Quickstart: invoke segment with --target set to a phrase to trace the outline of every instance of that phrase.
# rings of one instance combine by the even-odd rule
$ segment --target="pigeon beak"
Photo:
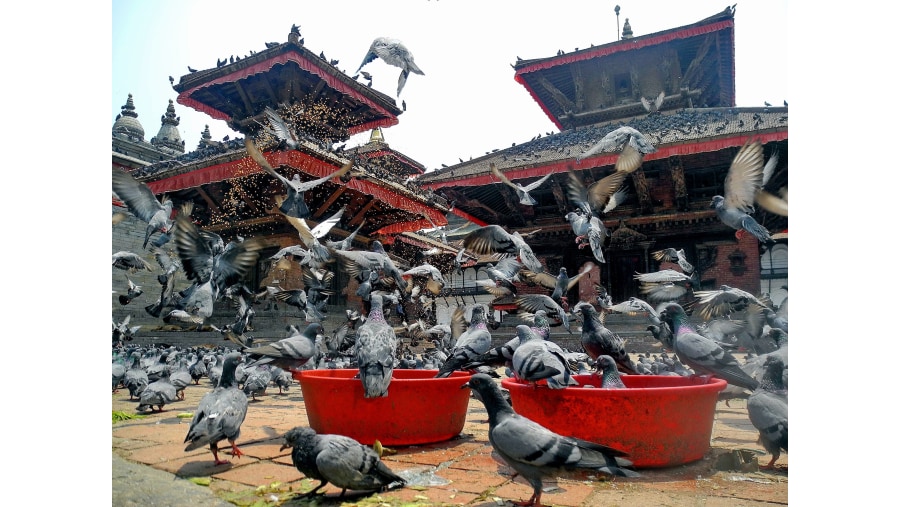
[[[469,388],[470,388],[468,381],[460,386],[460,389]]]
[[[280,451],[287,450],[285,449],[291,448],[291,446],[287,444],[283,444],[280,448]]]

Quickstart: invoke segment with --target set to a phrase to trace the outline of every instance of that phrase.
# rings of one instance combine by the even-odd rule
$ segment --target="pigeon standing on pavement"
[[[225,356],[222,373],[216,388],[204,395],[192,419],[184,443],[188,443],[185,449],[186,453],[208,444],[214,458],[214,465],[227,464],[228,460],[220,460],[218,454],[218,443],[226,439],[231,444],[232,456],[241,457],[243,454],[235,443],[240,434],[240,430],[248,409],[248,398],[238,387],[235,377],[235,371],[238,365],[243,362],[243,358],[239,352],[231,352]]]
[[[765,372],[758,388],[749,397],[747,403],[748,414],[751,422],[759,432],[759,441],[772,456],[770,463],[759,468],[770,469],[774,467],[774,463],[780,456],[781,451],[788,452],[788,394],[782,380],[783,376],[784,364],[781,358],[777,356],[769,356],[764,363]]]
[[[148,410],[154,410],[153,405],[157,406],[159,412],[162,412],[165,405],[178,400],[177,389],[171,382],[169,378],[169,372],[165,370],[158,379],[148,384],[139,396],[139,405],[135,408],[139,413]]]
[[[534,494],[527,500],[516,505],[540,507],[544,478],[554,476],[563,470],[587,469],[615,476],[628,477],[640,477],[638,473],[623,467],[631,466],[631,462],[626,459],[627,454],[623,451],[600,444],[560,435],[535,422],[515,413],[502,394],[499,387],[492,378],[484,374],[475,374],[461,388],[470,388],[475,391],[487,410],[489,427],[488,438],[496,453],[532,486]]]
[[[746,232],[750,232],[760,243],[769,243],[773,240],[768,230],[754,219],[750,214],[754,212],[754,204],[757,192],[762,187],[763,171],[763,151],[762,144],[758,141],[752,141],[743,146],[733,160],[724,182],[724,195],[715,195],[712,199],[710,207],[714,209],[721,222],[738,231],[735,235],[739,237]]]
[[[396,335],[392,327],[386,321],[383,310],[384,299],[392,297],[379,292],[375,292],[370,295],[371,308],[365,322],[356,331],[356,355],[359,371],[359,377],[362,382],[365,398],[376,398],[388,396],[388,391],[393,373],[397,343]]]
[[[330,483],[342,489],[340,497],[348,490],[371,491],[382,491],[406,485],[406,480],[396,474],[384,463],[373,449],[349,437],[335,434],[318,434],[311,428],[298,426],[286,432],[281,450],[292,448],[291,457],[293,464],[305,477],[321,481],[316,487],[300,496],[305,497],[315,495],[318,490]]]
[[[397,96],[399,96],[406,82],[410,72],[421,75],[425,74],[417,65],[412,54],[405,46],[402,42],[396,39],[385,37],[378,37],[372,43],[361,64],[356,72],[359,73],[363,66],[379,57],[387,64],[401,69],[401,73],[398,81]]]
[[[674,333],[673,348],[676,355],[683,363],[699,374],[708,374],[724,379],[730,384],[753,390],[757,388],[759,383],[742,370],[739,363],[731,354],[714,341],[697,333],[691,324],[683,308],[678,303],[667,303],[659,313],[662,320],[670,323]]]
[[[271,364],[289,371],[298,371],[316,355],[316,336],[323,333],[322,324],[313,322],[309,324],[302,332],[291,324],[290,329],[291,335],[275,342],[251,348],[247,348],[242,345],[242,352],[252,359],[251,365]],[[235,335],[228,335],[229,339]]]

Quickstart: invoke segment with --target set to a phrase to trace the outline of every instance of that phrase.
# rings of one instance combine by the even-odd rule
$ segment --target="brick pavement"
[[[308,503],[292,496],[310,489],[317,483],[306,478],[292,466],[289,450],[281,451],[282,434],[296,425],[308,426],[301,389],[296,383],[284,395],[273,389],[250,405],[238,444],[245,456],[232,459],[230,450],[219,453],[232,464],[213,466],[212,454],[205,448],[185,453],[183,441],[191,419],[177,417],[180,413],[194,412],[201,397],[212,388],[206,378],[186,389],[186,399],[165,406],[164,412],[148,413],[144,418],[118,422],[112,426],[112,452],[126,461],[167,474],[173,480],[189,479],[208,488],[211,500],[246,506],[260,501],[269,505],[302,505]],[[544,504],[562,507],[600,505],[702,505],[755,506],[788,504],[787,453],[782,454],[775,471],[758,471],[751,453],[735,453],[739,450],[764,451],[756,442],[757,433],[748,420],[745,400],[735,400],[729,408],[723,401],[718,403],[710,450],[697,462],[669,468],[640,470],[644,477],[636,479],[614,479],[585,472],[569,472],[545,482]],[[395,448],[396,454],[382,458],[393,471],[414,476],[413,485],[395,491],[337,499],[340,490],[330,485],[323,489],[328,495],[316,505],[336,505],[375,502],[372,504],[463,505],[482,507],[504,505],[503,501],[528,499],[532,488],[521,478],[511,478],[511,469],[493,459],[487,437],[487,415],[481,402],[473,398],[469,402],[466,423],[460,435],[446,442]],[[112,410],[134,414],[137,401],[129,401],[127,389],[111,395]],[[124,490],[118,481],[114,458],[113,493]],[[131,504],[123,497],[114,497],[114,504]],[[758,461],[765,464],[771,456],[760,454]],[[735,455],[752,458],[742,465]]]

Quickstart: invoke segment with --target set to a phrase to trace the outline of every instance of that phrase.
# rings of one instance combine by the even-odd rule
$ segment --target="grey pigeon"
[[[621,187],[626,177],[640,167],[642,160],[641,153],[627,144],[616,160],[615,171],[595,182],[589,186],[585,186],[580,176],[572,169],[568,170],[567,192],[569,200],[587,215],[595,215],[599,216],[612,210],[625,198]]]
[[[605,257],[602,250],[606,239],[610,234],[600,218],[593,213],[577,212],[573,211],[566,214],[565,218],[571,226],[576,236],[575,241],[579,249],[589,245],[596,260],[601,263],[605,263]],[[587,242],[583,242],[586,238]]]
[[[186,453],[208,444],[214,458],[214,465],[226,464],[228,460],[220,460],[218,454],[218,443],[226,438],[231,445],[232,455],[239,457],[243,455],[235,443],[240,434],[240,430],[248,409],[248,401],[246,395],[239,390],[235,378],[235,369],[244,360],[239,352],[231,352],[225,356],[221,377],[216,387],[203,396],[191,421],[184,443],[189,443],[185,448]]]
[[[550,296],[543,294],[526,294],[516,298],[515,303],[519,308],[532,313],[536,313],[542,310],[549,317],[553,317],[560,321],[567,331],[571,334],[571,330],[568,312],[565,308],[555,301]]]
[[[348,490],[371,491],[382,491],[404,486],[407,481],[396,474],[384,463],[373,449],[347,436],[332,434],[319,434],[311,428],[298,426],[286,432],[281,450],[292,448],[291,457],[293,464],[305,477],[321,481],[315,488],[299,496],[304,497],[315,495],[318,490],[330,483],[342,489],[340,497]]]
[[[758,388],[749,397],[747,403],[748,414],[751,422],[759,432],[759,441],[772,456],[770,463],[759,468],[773,468],[775,462],[780,456],[781,451],[788,452],[788,398],[787,391],[782,382],[784,364],[778,356],[769,356],[764,363],[765,372]]]
[[[509,233],[498,225],[488,225],[474,230],[466,235],[463,239],[463,248],[476,254],[483,255],[497,253],[517,255],[520,262],[532,272],[543,272],[543,266],[519,232]]]
[[[562,470],[587,469],[615,476],[630,477],[641,477],[638,473],[622,467],[630,466],[631,462],[626,459],[627,454],[623,451],[600,444],[560,435],[533,421],[515,413],[509,403],[503,396],[499,387],[492,378],[484,374],[475,374],[461,387],[475,391],[487,410],[489,427],[488,438],[494,450],[508,465],[529,482],[534,491],[528,501],[516,503],[522,505],[540,507],[544,477],[556,476]]]
[[[402,292],[406,291],[407,283],[403,278],[402,273],[396,266],[381,244],[379,240],[373,240],[370,245],[370,251],[359,251],[355,250],[347,251],[334,251],[334,253],[347,261],[344,265],[350,275],[356,277],[360,275],[362,270],[370,270],[379,272],[382,276],[389,277],[395,281]]]
[[[451,317],[451,333],[455,342],[448,357],[439,369],[436,378],[444,378],[450,376],[453,371],[460,370],[466,365],[474,361],[489,350],[491,346],[491,335],[486,322],[484,305],[475,305],[472,310],[471,319],[468,327],[463,333],[461,327],[465,326],[464,310],[458,306]]]
[[[590,270],[591,266],[586,264],[580,273],[570,278],[565,267],[561,267],[557,276],[555,277],[544,272],[539,273],[535,273],[525,269],[520,272],[522,278],[529,282],[537,284],[552,290],[550,297],[560,305],[564,304],[563,300],[567,295]]]
[[[511,368],[516,378],[534,383],[545,378],[550,389],[561,389],[579,384],[571,375],[564,352],[559,345],[554,342],[542,339],[526,325],[518,325],[515,330],[520,342],[513,354]]]
[[[136,298],[143,294],[143,290],[142,287],[134,283],[131,279],[126,277],[128,284],[127,294],[120,294],[118,299],[121,305],[126,305]]]
[[[690,275],[694,269],[693,265],[687,261],[684,249],[665,248],[661,250],[655,251],[651,253],[654,259],[660,262],[666,262],[677,263],[686,274]]]
[[[242,389],[245,395],[250,396],[252,401],[256,401],[256,395],[264,395],[268,386],[272,380],[272,372],[268,365],[260,365],[252,368],[243,383]]]
[[[135,409],[140,412],[153,409],[153,405],[157,406],[158,411],[162,411],[164,406],[179,399],[176,387],[170,382],[167,370],[156,380],[148,384],[139,395],[139,404]]]
[[[597,369],[601,374],[602,382],[600,388],[616,389],[627,388],[621,379],[615,360],[610,356],[606,355],[602,355],[597,358],[596,363]]]
[[[252,359],[250,365],[272,364],[288,371],[298,371],[316,355],[316,337],[324,332],[322,325],[314,322],[309,324],[301,333],[295,326],[290,326],[291,335],[275,342],[250,348],[243,347],[242,352]]]
[[[129,390],[129,400],[133,400],[136,396],[139,397],[141,393],[149,383],[149,379],[145,370],[140,365],[140,356],[136,354],[132,356],[132,360],[130,367],[126,370],[123,382],[124,387]]]
[[[539,187],[551,177],[553,173],[550,173],[527,185],[522,185],[515,183],[510,180],[491,163],[490,167],[492,174],[500,180],[500,182],[514,189],[521,205],[534,206],[538,202],[528,193]]]
[[[133,273],[141,270],[154,271],[149,263],[137,254],[129,251],[120,251],[112,254],[112,266],[115,268],[125,270]]]
[[[397,96],[399,96],[406,82],[410,72],[422,75],[425,73],[415,64],[413,54],[406,48],[402,42],[396,39],[385,37],[378,37],[372,43],[361,64],[357,70],[358,74],[363,66],[377,58],[381,58],[387,64],[401,69],[401,73],[398,81]]]
[[[307,181],[301,180],[297,172],[290,180],[275,171],[262,155],[249,136],[245,141],[248,152],[251,156],[264,171],[281,182],[284,186],[287,195],[278,208],[284,215],[295,218],[302,219],[308,218],[311,213],[305,202],[305,192],[310,190],[336,177],[344,176],[352,167],[352,161],[345,164],[338,170],[323,177]]]
[[[630,374],[638,374],[636,366],[625,350],[624,340],[604,325],[603,320],[590,302],[579,302],[574,306],[573,313],[581,315],[582,325],[581,343],[585,351],[595,362],[602,356],[611,356],[621,370]]]
[[[388,396],[388,391],[393,373],[397,343],[396,335],[392,327],[385,320],[383,309],[384,298],[391,298],[377,291],[370,295],[371,308],[365,322],[356,331],[356,355],[359,371],[359,377],[362,382],[365,398],[375,398]]]
[[[580,161],[597,153],[605,151],[614,151],[620,149],[624,149],[629,146],[633,148],[642,156],[657,151],[656,149],[642,133],[632,127],[626,126],[621,126],[605,135],[603,138],[577,157],[576,160]]]
[[[152,191],[145,183],[137,181],[131,174],[116,168],[112,168],[112,190],[126,205],[131,213],[148,224],[145,233],[143,248],[146,248],[151,235],[156,232],[166,233],[174,226],[171,217],[173,202],[165,197],[162,202],[157,199]]]
[[[678,303],[667,303],[660,312],[660,318],[664,321],[670,322],[674,333],[673,350],[678,358],[687,366],[691,368],[697,373],[713,375],[725,380],[730,384],[753,390],[757,388],[759,383],[742,370],[737,360],[727,351],[714,341],[699,334],[691,324],[683,308]]]
[[[757,192],[762,187],[763,171],[763,153],[762,144],[758,141],[752,141],[743,146],[733,160],[724,183],[724,195],[715,195],[712,199],[710,207],[714,209],[721,222],[739,232],[735,234],[739,237],[745,232],[749,232],[762,243],[769,243],[773,240],[768,230],[754,219],[751,215],[754,211],[754,204]]]

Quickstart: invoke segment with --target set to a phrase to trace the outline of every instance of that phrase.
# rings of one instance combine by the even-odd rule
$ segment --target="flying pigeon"
[[[568,312],[548,295],[542,294],[526,294],[516,298],[515,303],[519,308],[535,314],[542,309],[548,317],[553,317],[559,320],[569,333],[571,333]]]
[[[346,490],[375,491],[383,491],[404,486],[407,480],[397,475],[384,464],[375,450],[349,437],[335,434],[318,434],[311,428],[299,426],[286,432],[281,450],[292,448],[291,458],[294,465],[305,477],[321,481],[317,486],[299,497],[308,497],[316,494],[318,490],[330,483],[342,489],[339,496],[343,496]]]
[[[664,262],[677,263],[685,273],[689,275],[694,272],[694,266],[687,261],[684,249],[665,248],[661,250],[655,251],[651,253],[654,259],[660,262]]]
[[[472,376],[461,388],[470,388],[475,391],[487,410],[489,426],[488,437],[493,448],[500,457],[532,486],[534,494],[526,501],[516,503],[520,505],[540,507],[544,477],[554,476],[563,470],[588,469],[615,476],[630,477],[640,477],[638,473],[622,467],[630,466],[631,462],[624,458],[627,454],[622,451],[600,444],[560,435],[514,412],[508,401],[503,396],[498,385],[489,375],[479,373]]]
[[[747,408],[750,421],[759,432],[759,441],[772,456],[769,464],[759,467],[763,469],[773,469],[775,461],[780,457],[781,451],[788,452],[788,394],[782,380],[784,367],[783,361],[778,356],[771,356],[766,359],[764,364],[765,372],[759,386],[750,396],[747,401]]]
[[[602,248],[609,233],[602,221],[592,212],[588,213],[571,211],[566,214],[565,218],[570,224],[576,236],[575,240],[579,249],[589,245],[596,260],[601,263],[605,263],[605,258],[603,254]],[[587,242],[583,242],[586,238]]]
[[[356,355],[359,371],[359,377],[362,382],[365,398],[376,398],[388,396],[389,385],[392,379],[397,345],[397,339],[394,330],[385,320],[383,308],[384,298],[391,298],[379,292],[375,292],[370,295],[371,308],[365,322],[356,331]]]
[[[399,96],[406,82],[410,72],[421,75],[425,74],[415,63],[412,53],[399,40],[385,37],[378,37],[372,43],[361,64],[356,72],[359,73],[363,66],[379,57],[389,65],[402,69],[398,82],[397,96]]]
[[[516,334],[519,339],[519,343],[512,356],[512,370],[516,378],[534,383],[545,378],[549,389],[562,389],[580,384],[571,375],[568,367],[568,363],[560,346],[554,342],[542,339],[526,325],[517,325]]]
[[[624,154],[624,146],[631,146],[638,154],[638,165],[640,165],[640,161],[644,155],[657,151],[656,149],[643,134],[631,127],[626,126],[622,126],[605,135],[603,138],[583,153],[576,157],[576,161],[580,161],[599,152],[606,151],[611,151],[622,149]]]
[[[370,243],[370,251],[360,251],[356,250],[342,251],[334,251],[335,254],[350,262],[344,264],[350,276],[356,277],[361,274],[360,272],[365,269],[377,271],[383,276],[390,277],[395,281],[402,292],[406,291],[407,283],[403,278],[402,273],[396,266],[384,249],[380,241],[375,240]]]
[[[737,360],[727,351],[714,341],[697,333],[689,321],[684,309],[678,303],[667,303],[660,312],[660,317],[663,321],[670,322],[674,333],[673,350],[678,358],[686,365],[698,373],[703,373],[716,376],[725,380],[730,384],[753,390],[757,388],[759,383],[742,370]]]
[[[533,272],[543,272],[543,266],[520,233],[516,231],[511,234],[498,225],[488,225],[474,230],[466,235],[463,239],[463,249],[481,255],[496,253],[513,254],[518,256],[518,260]]]
[[[652,102],[646,98],[642,96],[641,98],[641,102],[646,111],[650,113],[658,112],[663,103],[665,99],[665,92],[663,89],[659,94]]]
[[[287,197],[281,202],[279,209],[284,215],[295,218],[302,219],[308,218],[311,214],[305,202],[305,192],[310,190],[336,177],[342,176],[348,172],[352,166],[352,161],[347,163],[340,169],[324,177],[308,181],[303,181],[297,172],[290,180],[275,171],[262,155],[251,139],[245,137],[245,143],[248,152],[256,163],[261,166],[263,170],[281,182],[287,193]]]
[[[225,356],[221,376],[216,387],[202,398],[190,424],[184,443],[188,443],[184,451],[191,451],[208,444],[214,458],[214,465],[227,464],[228,460],[220,460],[218,454],[218,443],[226,438],[231,445],[232,455],[239,457],[244,455],[235,444],[247,412],[248,402],[246,395],[238,389],[234,371],[244,358],[237,352],[231,352]]]
[[[724,196],[715,194],[709,207],[714,209],[721,222],[739,232],[735,233],[739,238],[745,231],[750,233],[762,243],[769,243],[773,240],[768,230],[754,219],[750,214],[755,211],[753,206],[758,190],[762,189],[763,173],[763,153],[762,144],[758,141],[751,141],[743,146],[733,160],[724,183]]]
[[[132,300],[138,297],[144,293],[142,287],[134,283],[130,278],[126,278],[128,283],[128,289],[126,294],[120,294],[118,299],[121,305],[125,305],[129,304]]]
[[[572,277],[568,276],[567,271],[565,267],[561,267],[557,276],[555,277],[545,272],[539,273],[534,273],[529,270],[523,269],[520,272],[520,276],[529,282],[537,284],[552,290],[550,297],[556,302],[561,305],[568,292],[578,284],[580,280],[588,274],[591,269],[591,265],[585,264],[580,273]]]
[[[538,202],[528,193],[539,187],[552,176],[552,173],[548,174],[537,180],[525,186],[515,183],[510,180],[491,163],[490,167],[492,174],[500,180],[500,182],[514,189],[519,199],[520,204],[524,205],[533,206]]]
[[[243,347],[241,351],[253,361],[249,365],[271,364],[289,371],[296,371],[300,369],[316,355],[316,337],[324,332],[322,325],[314,322],[309,324],[302,332],[291,324],[289,328],[292,335],[272,343],[250,348],[244,347],[242,343],[236,342]]]
[[[120,251],[112,254],[112,267],[124,270],[132,273],[143,270],[153,271],[151,265],[145,260],[137,254],[129,251]]]
[[[143,244],[145,250],[151,235],[156,232],[167,233],[172,226],[171,214],[173,209],[173,202],[165,196],[161,203],[146,184],[135,179],[132,175],[117,168],[112,168],[112,190],[126,205],[131,213],[148,224],[145,233]]]
[[[310,258],[309,265],[315,267],[322,267],[332,259],[331,254],[333,251],[320,241],[332,228],[338,224],[347,206],[343,207],[326,219],[320,222],[310,229],[305,219],[300,219],[284,215],[288,222],[295,227],[303,244],[307,247],[310,253]]]
[[[583,212],[587,215],[593,214],[599,216],[610,211],[624,199],[624,193],[620,193],[622,184],[627,176],[635,171],[640,167],[643,155],[635,148],[628,143],[617,158],[614,171],[588,187],[585,186],[580,176],[571,169],[567,170],[569,178],[567,188],[568,198]]]

